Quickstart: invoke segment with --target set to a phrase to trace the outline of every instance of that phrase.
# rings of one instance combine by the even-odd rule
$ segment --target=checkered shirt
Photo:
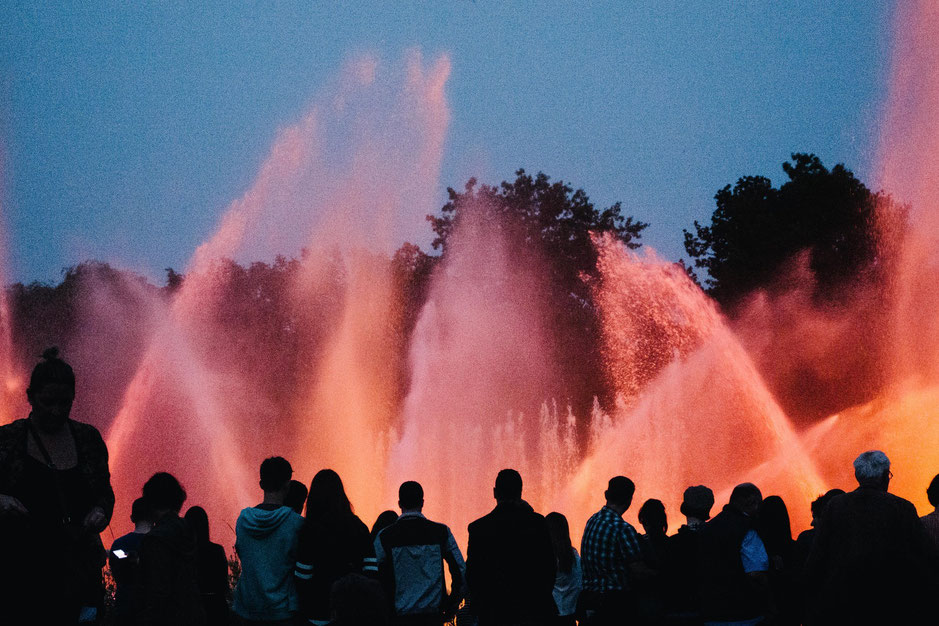
[[[582,539],[581,549],[584,589],[601,593],[617,590],[625,590],[629,588],[628,575],[628,565],[640,558],[640,549],[638,536],[634,528],[612,509],[605,506],[588,520]]]

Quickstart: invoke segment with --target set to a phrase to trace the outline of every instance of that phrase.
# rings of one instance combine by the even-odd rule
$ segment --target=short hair
[[[75,390],[75,377],[74,372],[70,365],[59,358],[59,348],[51,347],[44,350],[41,356],[43,360],[36,365],[32,371],[27,392],[29,396],[35,393],[39,393],[46,384],[63,384]]]
[[[810,508],[813,518],[814,519],[820,519],[831,500],[837,496],[845,494],[845,491],[837,488],[834,488],[821,495],[811,503]]]
[[[691,517],[696,517],[705,520],[709,519],[711,508],[713,507],[715,499],[712,490],[706,486],[702,485],[688,487],[683,494],[683,498],[680,508],[680,512],[684,515]]]
[[[927,490],[927,496],[929,503],[935,507],[939,508],[939,473],[932,480]]]
[[[643,527],[649,527],[657,529],[661,529],[663,533],[667,531],[667,517],[665,507],[662,501],[655,499],[647,499],[638,511],[638,520]]]
[[[859,482],[879,479],[890,470],[890,462],[886,454],[878,450],[871,450],[861,453],[854,461],[855,477]]]
[[[167,472],[157,472],[143,485],[143,497],[154,511],[165,510],[171,510],[178,513],[186,499],[187,494],[176,478]]]
[[[514,469],[508,468],[500,471],[497,476],[494,489],[497,499],[520,499],[522,492],[522,479],[520,473]]]
[[[291,480],[289,485],[287,494],[284,501],[284,505],[289,507],[299,514],[302,514],[304,506],[308,493],[308,489],[302,482],[295,480]]]
[[[292,476],[292,468],[289,462],[282,457],[274,456],[266,459],[261,463],[260,470],[260,487],[265,491],[276,491],[282,489],[290,480]]]
[[[399,489],[399,503],[401,507],[410,509],[420,507],[423,502],[424,494],[422,486],[417,481],[407,481],[402,483]]]
[[[607,501],[617,504],[626,504],[630,503],[635,492],[635,486],[632,480],[624,476],[615,476],[609,480],[607,489],[604,494]]]
[[[137,524],[144,521],[154,521],[152,508],[145,498],[139,496],[132,504],[130,518],[133,524]]]
[[[742,483],[733,488],[729,501],[730,504],[738,508],[743,508],[758,507],[762,500],[762,494],[758,487],[752,483]]]

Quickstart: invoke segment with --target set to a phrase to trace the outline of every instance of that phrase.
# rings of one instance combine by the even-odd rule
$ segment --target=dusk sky
[[[210,235],[226,207],[250,186],[279,129],[295,123],[351,57],[368,53],[393,66],[416,48],[428,59],[447,54],[453,66],[446,88],[451,113],[439,188],[441,206],[448,186],[461,187],[470,175],[492,184],[511,177],[517,168],[543,172],[583,188],[599,206],[622,200],[626,213],[652,224],[643,240],[670,260],[682,257],[682,229],[711,216],[714,192],[743,175],[764,174],[781,183],[781,164],[794,151],[815,152],[829,167],[841,161],[870,183],[889,58],[891,5],[876,1],[704,2],[351,2],[37,2],[7,0],[0,11],[0,188],[9,281],[59,280],[62,268],[90,258],[107,261],[162,281],[163,267],[184,268],[196,247]]]

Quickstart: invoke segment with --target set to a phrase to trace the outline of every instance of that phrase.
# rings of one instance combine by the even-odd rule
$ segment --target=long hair
[[[556,512],[551,512],[545,517],[558,565],[559,571],[563,573],[570,573],[573,567],[574,559],[574,552],[570,537],[569,526],[568,521],[563,514]]]
[[[790,519],[787,508],[781,497],[773,495],[764,499],[760,506],[757,524],[757,530],[770,556],[779,555],[786,555],[787,551],[791,548],[792,538]]]
[[[314,476],[311,482],[306,502],[306,516],[308,520],[322,518],[328,516],[342,517],[354,514],[352,507],[346,494],[340,477],[333,469],[322,469]]]

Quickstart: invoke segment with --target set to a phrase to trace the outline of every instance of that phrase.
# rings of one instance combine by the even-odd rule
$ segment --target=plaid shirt
[[[581,549],[584,589],[601,593],[629,589],[628,576],[628,565],[640,558],[640,549],[638,537],[634,528],[612,509],[605,506],[588,520],[582,539]]]

